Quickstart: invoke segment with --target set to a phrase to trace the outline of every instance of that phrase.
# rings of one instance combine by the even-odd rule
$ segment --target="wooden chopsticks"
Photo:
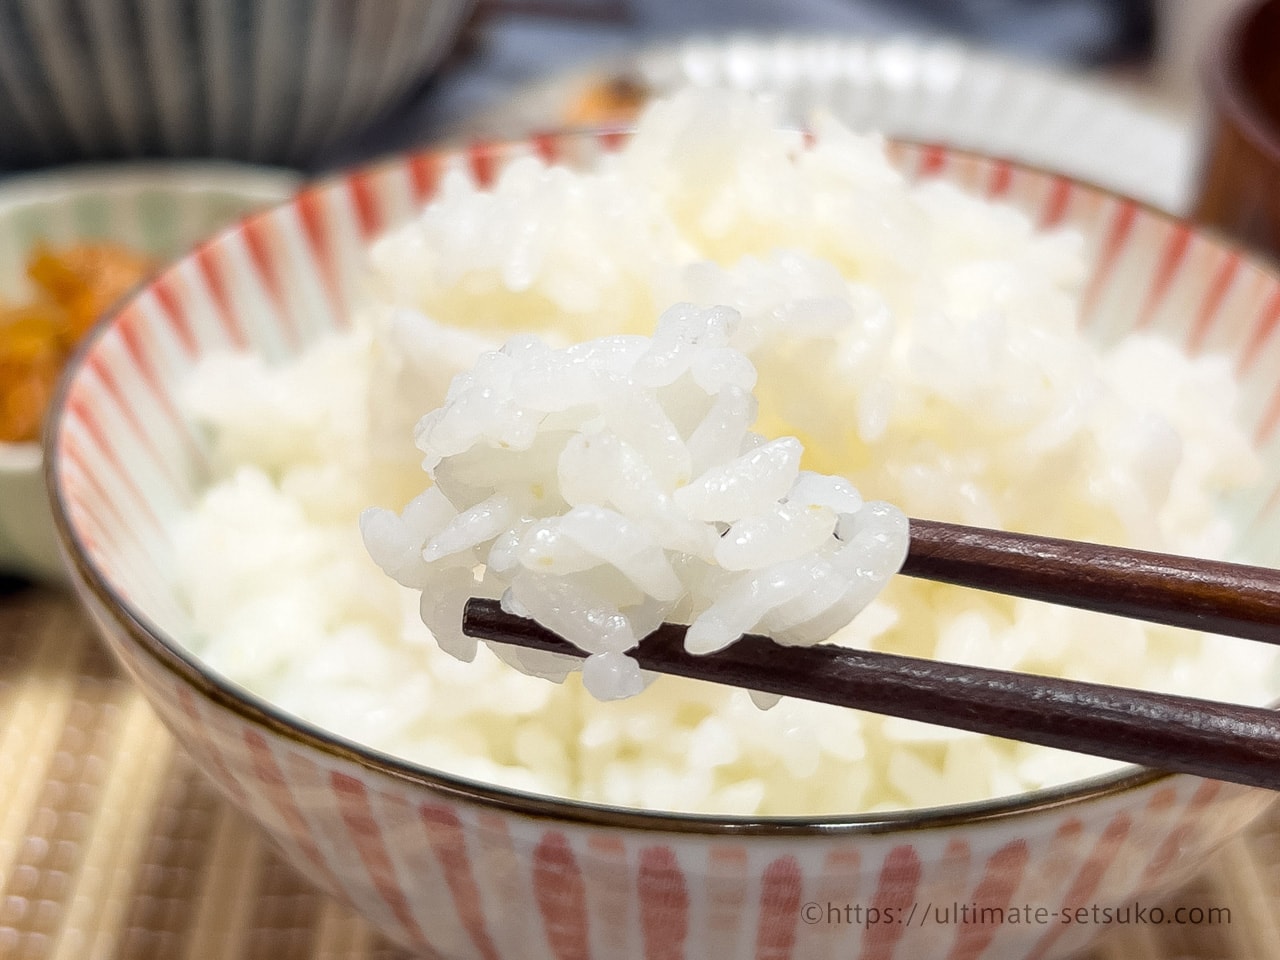
[[[1149,766],[1280,790],[1280,711],[827,645],[791,648],[751,634],[711,655],[690,655],[682,646],[686,627],[667,623],[630,651],[643,669],[870,711]],[[1140,619],[1270,642],[1280,642],[1280,571],[1269,569],[912,519],[910,549],[902,574]],[[502,612],[498,601],[473,599],[466,604],[463,632],[488,640],[581,657],[586,653],[532,621]]]
[[[1280,644],[1280,570],[932,521],[911,519],[909,552],[901,574],[1148,621]]]
[[[1280,789],[1280,712],[1258,708],[825,645],[786,648],[763,636],[747,635],[724,650],[708,655],[692,655],[683,648],[685,626],[665,623],[630,652],[643,669],[859,709],[1244,784]],[[503,612],[497,600],[470,599],[465,607],[464,632],[475,637],[583,658],[584,652],[533,621]]]

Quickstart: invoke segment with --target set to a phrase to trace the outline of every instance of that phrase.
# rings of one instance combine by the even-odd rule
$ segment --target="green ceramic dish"
[[[30,294],[24,271],[27,254],[38,240],[57,245],[88,239],[108,239],[122,243],[166,261],[180,254],[203,237],[252,210],[287,199],[298,184],[298,175],[286,171],[221,163],[169,163],[69,168],[0,181],[0,302],[20,301]],[[38,443],[0,444],[0,572],[60,580],[62,576],[43,480],[41,451]]]

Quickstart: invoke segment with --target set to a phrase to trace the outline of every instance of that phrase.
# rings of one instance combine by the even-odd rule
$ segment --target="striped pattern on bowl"
[[[0,166],[26,166],[74,159],[149,156],[212,156],[273,163],[303,164],[323,148],[366,127],[412,95],[451,50],[474,0],[13,0],[0,0]]]
[[[356,300],[367,242],[426,202],[446,165],[462,164],[486,182],[509,156],[532,152],[581,164],[616,142],[612,138],[544,137],[519,146],[411,156],[309,189],[287,204],[221,234],[169,270],[103,328],[66,386],[50,448],[50,480],[77,586],[109,644],[205,773],[273,837],[307,877],[350,902],[388,936],[433,957],[627,960],[658,957],[768,958],[1057,957],[1079,949],[1102,931],[1101,923],[1072,920],[1079,908],[1151,906],[1155,893],[1189,877],[1207,855],[1271,804],[1270,793],[1182,776],[1124,773],[1008,801],[847,819],[736,821],[627,811],[529,796],[465,781],[394,760],[292,719],[205,671],[169,638],[189,628],[168,576],[168,522],[187,505],[204,480],[204,440],[185,419],[174,398],[187,371],[207,351],[239,345],[280,359],[344,324]],[[936,148],[898,147],[895,160],[916,177],[941,177],[1024,208],[1044,227],[1071,224],[1085,232],[1094,261],[1084,320],[1091,334],[1108,341],[1138,327],[1162,331],[1192,350],[1221,349],[1231,354],[1244,386],[1247,418],[1267,461],[1260,491],[1236,505],[1251,558],[1275,563],[1280,549],[1275,501],[1280,484],[1280,283],[1240,255],[1135,204],[1042,172]],[[1025,906],[1040,919],[1008,920]],[[988,908],[986,915],[958,911],[961,904]]]

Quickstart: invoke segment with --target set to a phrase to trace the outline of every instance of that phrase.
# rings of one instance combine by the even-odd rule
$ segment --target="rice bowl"
[[[194,364],[240,342],[278,366],[331,334],[346,334],[367,271],[362,252],[375,236],[411,221],[446,169],[471,169],[484,182],[514,158],[552,150],[575,165],[592,163],[609,141],[553,138],[503,151],[418,155],[308,191],[294,203],[221,236],[170,271],[101,330],[62,395],[47,458],[60,527],[78,587],[111,645],[204,771],[322,886],[352,902],[392,939],[447,956],[557,956],[571,937],[591,957],[640,957],[665,942],[702,955],[720,955],[726,944],[791,951],[876,947],[887,955],[919,955],[962,941],[971,956],[1056,956],[1080,948],[1098,929],[826,930],[801,924],[796,909],[806,896],[887,903],[925,893],[965,902],[1016,897],[1055,907],[1084,895],[1106,903],[1180,882],[1213,847],[1239,830],[1272,800],[1263,792],[1127,769],[1068,786],[957,806],[834,816],[690,815],[571,801],[422,767],[291,716],[207,668],[173,639],[195,636],[189,609],[174,589],[172,529],[207,487],[218,452],[201,446],[199,430],[171,411],[189,396]],[[940,177],[1004,197],[1039,222],[1074,224],[1085,236],[1085,327],[1103,344],[1138,326],[1197,352],[1227,350],[1239,382],[1244,429],[1260,454],[1261,477],[1231,503],[1234,525],[1248,532],[1237,557],[1272,563],[1276,519],[1268,504],[1280,473],[1275,449],[1274,380],[1277,347],[1268,334],[1276,283],[1246,260],[1134,205],[1041,173],[943,151],[897,148],[895,163],[915,176]],[[119,331],[140,333],[149,374],[144,377]],[[415,489],[383,491],[386,505],[403,505]],[[123,397],[111,392],[96,365],[130,388]],[[127,397],[157,397],[167,403],[128,404]],[[328,371],[345,369],[331,354]],[[474,670],[453,661],[441,669]]]
[[[706,653],[744,632],[767,632],[786,642],[825,642],[1262,704],[1274,695],[1276,659],[1267,647],[906,580],[856,596],[818,553],[789,552],[812,517],[830,544],[836,516],[826,507],[780,513],[775,494],[742,511],[705,499],[710,467],[794,448],[752,483],[765,489],[803,467],[846,478],[870,499],[891,501],[916,516],[1219,557],[1236,536],[1218,501],[1250,486],[1260,468],[1234,412],[1235,384],[1224,357],[1188,358],[1170,342],[1136,333],[1101,347],[1077,333],[1084,272],[1078,232],[1035,230],[1027,218],[934,181],[910,186],[883,157],[881,144],[820,119],[811,142],[777,129],[767,108],[744,98],[700,94],[652,107],[627,147],[580,175],[527,157],[481,191],[461,169],[445,172],[439,196],[416,220],[374,243],[368,295],[347,335],[323,341],[284,368],[247,353],[211,357],[195,369],[183,400],[213,449],[213,484],[175,531],[178,584],[196,623],[191,649],[210,665],[287,711],[397,756],[505,786],[621,806],[733,815],[834,815],[972,801],[1025,792],[1117,768],[1111,762],[796,701],[759,716],[746,693],[663,677],[632,704],[598,705],[562,662],[524,652],[488,653],[462,669],[435,656],[435,644],[470,662],[476,645],[460,634],[461,605],[469,595],[499,596],[597,655],[585,667],[596,689],[639,691],[643,680],[623,651],[665,618],[692,622],[690,643]],[[774,536],[742,573],[725,568],[725,538],[753,526]],[[412,598],[375,582],[352,544],[357,514],[374,504],[364,543]],[[604,553],[623,541],[647,558],[647,581]],[[544,545],[572,519],[576,547],[551,558]],[[515,332],[524,325],[554,342],[602,338],[557,352]],[[527,685],[501,659],[561,685]],[[647,393],[625,378],[630,364],[646,365]],[[424,492],[418,462],[425,453],[436,483]],[[870,579],[879,588],[895,562]]]

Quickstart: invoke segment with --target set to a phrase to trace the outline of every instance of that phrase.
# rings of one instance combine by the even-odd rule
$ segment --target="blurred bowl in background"
[[[462,117],[445,132],[449,140],[502,139],[565,127],[615,125],[648,97],[665,97],[687,87],[723,88],[765,95],[777,103],[788,123],[808,124],[815,109],[826,110],[854,129],[996,156],[1059,172],[1151,204],[1180,216],[1188,213],[1195,170],[1195,143],[1184,121],[1148,100],[1140,99],[1099,78],[1010,57],[945,38],[786,33],[683,37],[572,69],[535,82],[488,108]]]
[[[1273,256],[1280,256],[1280,2],[1265,0],[1248,4],[1231,19],[1216,41],[1206,51],[1206,82],[1210,114],[1207,144],[1193,219],[1226,232],[1241,241]]]
[[[414,94],[453,47],[475,0],[0,0],[0,167],[24,167],[72,160],[154,156],[200,156],[304,166],[318,151],[360,131]]]
[[[31,287],[23,272],[29,252],[40,241],[58,247],[85,241],[109,240],[165,262],[209,233],[251,211],[287,198],[297,186],[298,177],[291,172],[223,163],[168,163],[92,167],[35,174],[5,181],[0,187],[0,303],[25,303]],[[41,448],[38,443],[0,443],[0,571],[45,579],[63,579],[43,477]]]

